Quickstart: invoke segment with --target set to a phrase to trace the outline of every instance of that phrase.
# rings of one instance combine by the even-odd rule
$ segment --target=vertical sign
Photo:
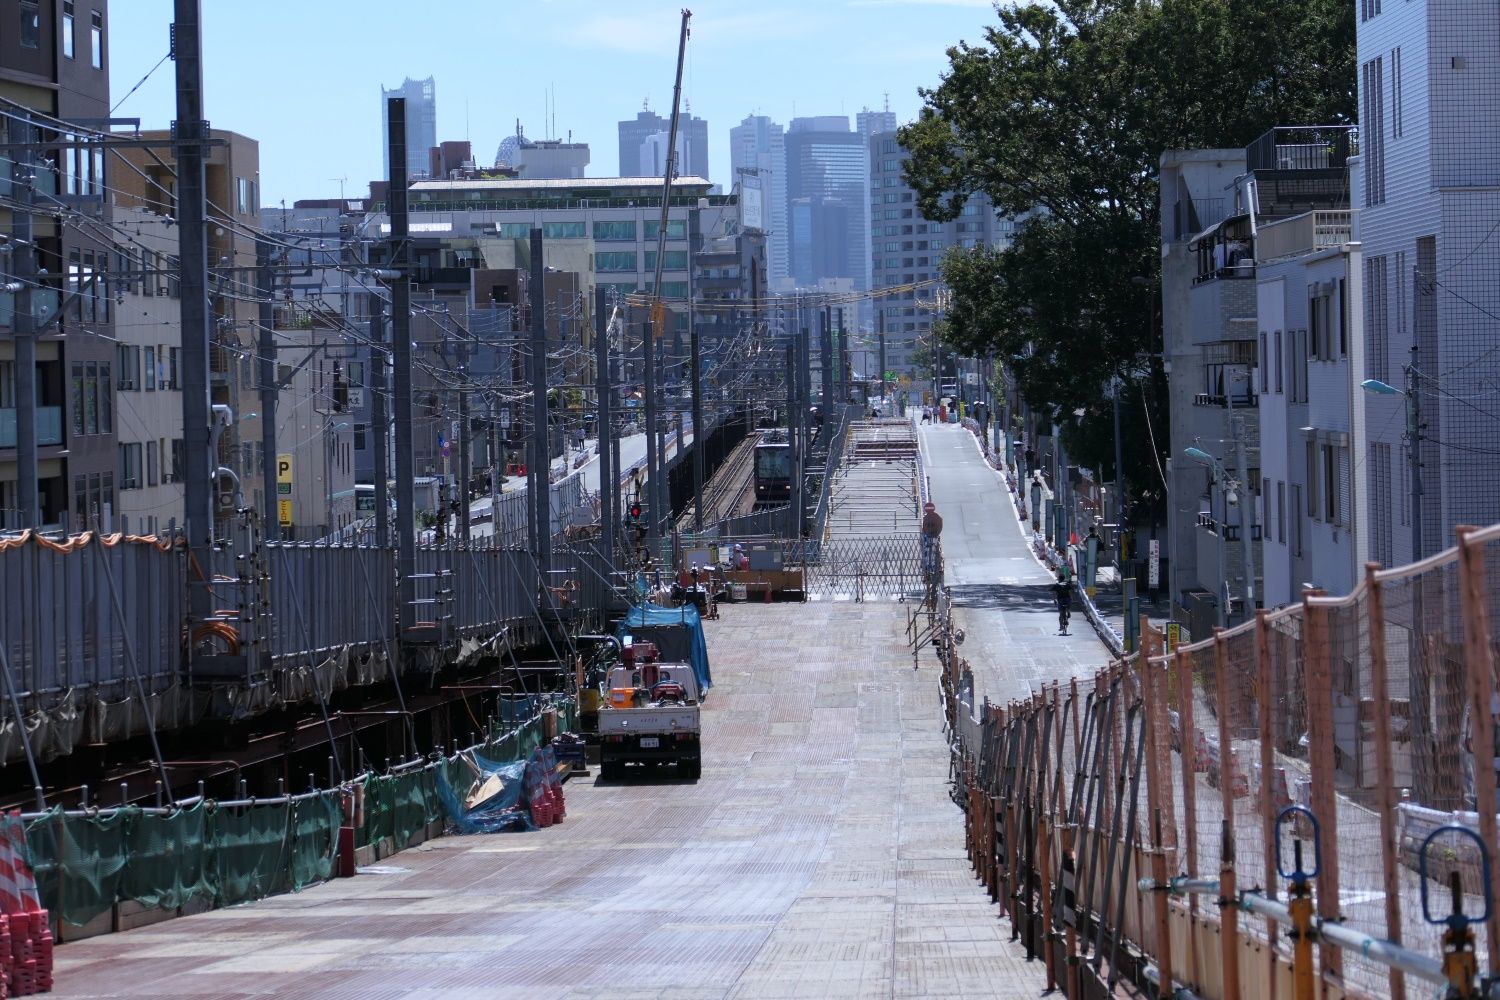
[[[291,498],[293,490],[293,461],[292,454],[277,454],[277,480],[278,520],[281,526],[291,526],[293,522],[293,502]]]
[[[1148,541],[1148,586],[1153,589],[1159,587],[1160,577],[1160,541],[1154,538]]]

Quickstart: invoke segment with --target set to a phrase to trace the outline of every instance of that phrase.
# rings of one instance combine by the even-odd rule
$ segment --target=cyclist
[[[1052,587],[1057,605],[1061,635],[1068,635],[1068,628],[1071,606],[1071,589],[1066,571],[1058,570],[1057,581]]]

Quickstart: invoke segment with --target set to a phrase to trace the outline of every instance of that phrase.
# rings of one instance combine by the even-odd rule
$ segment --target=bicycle
[[[1070,608],[1066,606],[1059,606],[1060,635],[1068,635],[1068,628],[1070,617]]]

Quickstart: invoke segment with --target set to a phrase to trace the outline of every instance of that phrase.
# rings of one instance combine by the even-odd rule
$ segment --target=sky
[[[665,118],[670,112],[681,3],[652,0],[401,0],[203,0],[206,116],[212,125],[259,140],[263,207],[300,199],[363,196],[383,168],[380,87],[398,87],[404,78],[435,77],[439,140],[470,139],[476,161],[487,167],[518,117],[528,138],[567,138],[591,144],[590,177],[618,173],[617,121],[633,118],[645,101]],[[761,0],[753,4],[724,0],[689,0],[693,10],[682,93],[693,114],[709,121],[711,181],[729,189],[728,131],[748,114],[764,114],[785,125],[792,117],[847,114],[888,106],[903,123],[917,117],[920,86],[936,86],[947,65],[946,49],[962,40],[977,44],[996,19],[990,0]],[[153,68],[167,52],[172,0],[112,0],[110,14],[109,65],[114,116],[141,118],[143,128],[165,128],[175,116],[173,62]],[[556,137],[546,119],[549,102],[555,105]]]

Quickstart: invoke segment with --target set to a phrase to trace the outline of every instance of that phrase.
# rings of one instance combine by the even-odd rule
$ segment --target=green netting
[[[342,814],[338,791],[296,801],[221,808],[210,803],[164,815],[131,807],[89,816],[68,816],[54,809],[26,825],[27,846],[43,905],[68,924],[83,925],[122,901],[135,901],[147,906],[176,909],[196,896],[212,896],[217,906],[233,905],[327,880],[333,873]],[[420,828],[445,816],[433,766],[398,775],[371,777],[365,782],[365,816],[357,841],[365,846],[390,836],[401,849]],[[499,760],[521,760],[542,743],[541,719],[533,719],[512,732],[492,731],[482,753]],[[576,710],[571,703],[558,703],[559,730],[572,728]],[[439,764],[453,780],[467,780],[466,766],[449,759]]]
[[[330,794],[295,802],[292,808],[292,856],[291,871],[293,889],[299,890],[311,884],[327,880],[332,875],[342,814],[338,794]]]
[[[132,899],[146,906],[173,909],[181,906],[191,897],[211,892],[210,877],[213,859],[203,845],[213,840],[212,816],[209,808],[201,803],[196,806],[167,815],[137,813],[126,825],[123,841],[129,862],[123,869],[117,891],[121,898]]]
[[[359,833],[358,846],[367,846],[376,843],[384,837],[394,837],[394,778],[389,776],[373,776],[365,780],[363,798],[363,813],[364,823]]]
[[[215,899],[218,906],[234,905],[286,890],[289,852],[288,829],[289,807],[284,804],[218,809],[214,814],[213,870],[215,875]]]

